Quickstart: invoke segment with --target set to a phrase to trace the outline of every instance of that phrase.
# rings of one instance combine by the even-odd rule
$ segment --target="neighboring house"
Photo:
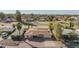
[[[42,18],[40,19],[38,20],[40,21],[45,21],[47,19]]]
[[[47,17],[40,17],[39,21],[46,21],[47,19]]]
[[[74,30],[68,29],[64,29],[62,33],[64,35],[68,35],[69,33],[74,32],[77,36],[78,39],[79,37],[79,29]]]
[[[22,18],[22,21],[25,22],[26,22],[26,19]]]
[[[11,31],[11,32],[16,28],[14,28],[10,26],[0,26],[0,30],[3,31]]]
[[[68,35],[66,34],[73,32],[75,30],[67,29],[63,29],[63,30],[62,34],[64,35]]]
[[[75,32],[78,36],[79,39],[79,29],[76,29]]]
[[[1,20],[0,21],[1,22],[5,23],[9,22],[13,22],[15,20],[11,18],[5,18]]]
[[[77,34],[79,37],[79,29],[74,30],[68,29],[64,29],[62,33],[63,35],[67,35],[69,33],[73,32]]]
[[[30,18],[25,21],[30,22],[34,21],[34,19],[32,18]]]

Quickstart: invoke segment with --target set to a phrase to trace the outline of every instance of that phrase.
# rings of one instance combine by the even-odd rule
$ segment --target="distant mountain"
[[[20,10],[23,15],[23,13],[28,14],[32,14],[30,13],[37,14],[52,14],[65,15],[79,15],[79,10]],[[3,12],[7,14],[12,13],[14,14],[16,11],[17,10],[0,10],[0,12]]]

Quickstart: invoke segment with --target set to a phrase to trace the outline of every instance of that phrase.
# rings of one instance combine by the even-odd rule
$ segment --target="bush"
[[[14,24],[12,26],[14,29],[16,25]]]
[[[24,37],[21,35],[17,35],[15,36],[13,35],[11,36],[12,40],[17,41],[22,41]]]
[[[53,23],[49,23],[49,29],[52,34],[53,28]]]
[[[9,34],[7,35],[11,35],[13,33],[10,31],[5,31]]]
[[[2,35],[3,31],[0,31],[0,37]]]
[[[71,40],[77,39],[77,34],[73,32],[71,32],[68,34],[68,38]]]
[[[64,28],[66,29],[70,29],[69,26],[65,26]]]

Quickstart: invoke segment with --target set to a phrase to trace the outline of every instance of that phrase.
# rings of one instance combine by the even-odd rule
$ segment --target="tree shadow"
[[[36,37],[38,38],[28,38],[29,41],[41,42],[48,41],[56,41],[56,39],[54,37],[50,38],[40,37]]]
[[[33,48],[39,48],[25,41],[22,42],[24,42]],[[19,41],[21,42],[17,43],[18,46],[22,41]]]
[[[67,42],[64,44],[69,48],[79,48],[79,43]]]
[[[25,41],[23,41],[32,47],[33,48],[39,48],[35,46]]]
[[[69,48],[78,48],[79,46],[79,42],[68,41],[64,41],[64,44]]]

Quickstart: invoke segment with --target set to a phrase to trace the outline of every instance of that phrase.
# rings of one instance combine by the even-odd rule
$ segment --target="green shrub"
[[[22,41],[23,40],[23,36],[21,35],[17,35],[15,36],[13,35],[11,36],[12,40],[17,41]]]
[[[0,36],[1,36],[3,31],[0,31]]]
[[[53,27],[53,23],[49,23],[49,29],[52,33]]]
[[[68,38],[71,40],[73,40],[77,38],[77,34],[73,32],[71,32],[68,34]]]

